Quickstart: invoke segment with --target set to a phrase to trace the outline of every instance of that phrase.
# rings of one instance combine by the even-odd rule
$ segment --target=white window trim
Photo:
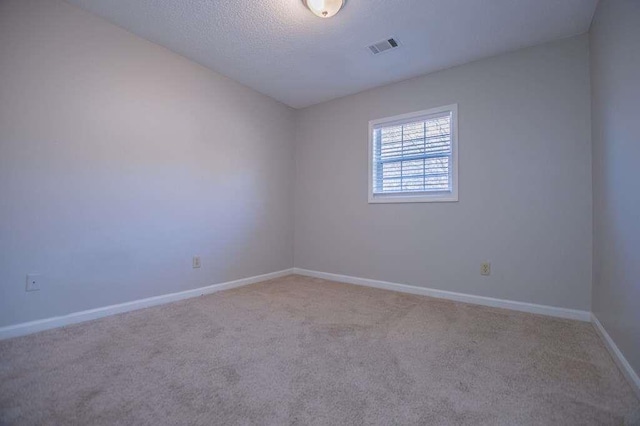
[[[458,122],[457,118],[458,112],[458,104],[454,104],[445,106],[384,118],[369,121],[368,152],[368,203],[405,203],[418,202],[422,203],[429,202],[458,202]],[[390,125],[396,122],[402,122],[413,119],[443,112],[451,112],[451,125],[452,135],[451,139],[452,149],[452,162],[453,164],[451,178],[452,180],[451,191],[443,192],[430,192],[432,193],[421,192],[414,195],[408,193],[386,194],[378,194],[374,195],[373,188],[373,154],[374,146],[373,133],[374,127],[381,125]]]

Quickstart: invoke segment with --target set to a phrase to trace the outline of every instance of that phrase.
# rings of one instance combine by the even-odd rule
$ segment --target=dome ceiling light
[[[309,10],[317,16],[323,18],[329,18],[337,14],[343,6],[345,0],[301,0]]]

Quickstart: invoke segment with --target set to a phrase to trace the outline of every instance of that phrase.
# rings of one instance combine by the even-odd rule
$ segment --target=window
[[[372,121],[369,124],[369,203],[414,202],[434,202],[457,201],[457,104],[423,111]]]

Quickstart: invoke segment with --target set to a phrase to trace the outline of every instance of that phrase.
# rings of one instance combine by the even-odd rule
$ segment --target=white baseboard
[[[632,387],[639,399],[640,397],[640,378],[619,349],[593,312],[591,315],[591,320],[594,327],[602,339],[607,349],[617,365]]]
[[[55,317],[8,326],[0,327],[0,340],[11,338],[122,313],[213,293],[273,279],[292,274],[296,274],[334,281],[444,299],[467,303],[563,318],[584,321],[591,321],[614,360],[640,399],[640,379],[617,346],[593,313],[585,311],[479,296],[376,280],[296,268],[292,268],[279,271],[189,290],[73,313],[67,315]]]
[[[409,285],[376,280],[296,268],[292,270],[296,274],[329,280],[364,286],[438,298],[473,304],[519,311],[587,322],[591,320],[591,313],[586,311],[542,305],[466,294]]]
[[[40,320],[0,327],[0,340],[26,335],[45,330],[96,319],[112,315],[195,297],[273,279],[292,274],[293,268],[279,271],[208,286],[190,290],[162,295],[98,308]]]

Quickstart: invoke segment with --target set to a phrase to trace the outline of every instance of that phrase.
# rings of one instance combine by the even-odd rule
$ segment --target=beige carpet
[[[0,423],[11,425],[348,425],[432,424],[437,425],[622,425],[640,405],[590,324],[463,304],[291,275],[273,281],[0,342]]]

